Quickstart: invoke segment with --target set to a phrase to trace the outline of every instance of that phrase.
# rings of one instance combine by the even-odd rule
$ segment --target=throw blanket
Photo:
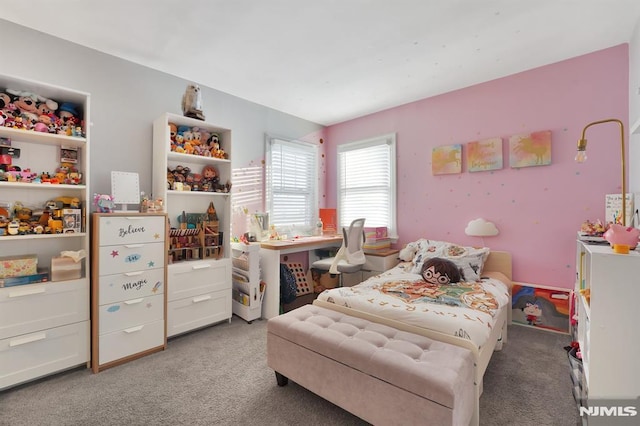
[[[480,349],[487,340],[494,326],[496,313],[509,303],[509,290],[505,284],[495,278],[483,278],[481,282],[463,283],[452,285],[436,285],[425,282],[420,275],[408,273],[401,267],[397,267],[381,275],[375,276],[353,287],[344,287],[326,290],[319,295],[317,299],[417,326],[464,338],[474,342]]]

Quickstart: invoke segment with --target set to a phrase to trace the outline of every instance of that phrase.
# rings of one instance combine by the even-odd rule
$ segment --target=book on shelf
[[[49,281],[49,272],[47,269],[43,269],[34,274],[19,276],[0,278],[0,287],[7,287],[23,285],[45,282]]]

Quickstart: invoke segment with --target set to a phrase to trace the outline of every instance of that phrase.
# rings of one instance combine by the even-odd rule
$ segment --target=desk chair
[[[360,218],[352,221],[348,229],[343,226],[343,241],[341,246],[335,257],[324,258],[314,262],[310,267],[323,271],[328,271],[332,274],[340,274],[340,286],[342,286],[342,273],[354,273],[360,271],[366,260],[363,248],[363,244],[365,240],[364,228],[365,218]]]

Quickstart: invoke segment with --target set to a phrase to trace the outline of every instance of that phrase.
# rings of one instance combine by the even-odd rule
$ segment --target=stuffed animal
[[[408,262],[412,261],[417,251],[417,246],[413,243],[408,243],[404,248],[400,250],[399,255],[399,259],[403,261]]]
[[[35,93],[29,91],[25,91],[8,89],[7,88],[6,92],[16,97],[28,97],[33,100],[34,104],[38,102],[45,102],[48,108],[54,111],[58,109],[58,103],[52,99],[49,99]]]
[[[105,194],[100,194],[94,193],[94,204],[100,213],[110,213],[115,209],[115,204],[111,195]]]
[[[423,264],[421,274],[425,281],[432,284],[441,285],[454,284],[464,280],[464,273],[458,268],[456,264],[449,260],[437,257],[433,257],[426,260]]]
[[[194,118],[205,121],[205,118],[202,110],[201,89],[196,85],[188,85],[182,99],[182,104],[183,116]]]
[[[12,99],[10,95],[6,93],[2,92],[0,92],[0,110],[5,110],[3,109],[10,107],[8,106],[12,103]]]

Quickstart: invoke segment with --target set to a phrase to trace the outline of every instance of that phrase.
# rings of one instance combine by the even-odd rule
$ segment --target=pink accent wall
[[[604,194],[620,192],[621,180],[619,127],[613,123],[592,127],[587,131],[589,161],[581,165],[574,162],[577,141],[584,126],[591,121],[616,117],[625,123],[625,141],[628,141],[628,90],[629,72],[628,45],[624,44],[582,56],[405,105],[328,127],[325,133],[325,146],[327,158],[325,206],[336,206],[336,145],[394,132],[397,140],[398,225],[398,248],[421,237],[451,241],[466,245],[483,245],[482,238],[465,236],[464,229],[470,220],[481,217],[495,223],[500,231],[498,236],[484,238],[484,244],[492,249],[510,251],[513,256],[514,281],[569,288],[574,285],[576,233],[584,220],[604,219]],[[509,135],[551,130],[551,165],[513,169],[509,165]],[[467,173],[465,144],[470,141],[501,136],[503,140],[503,170]],[[431,151],[434,146],[463,143],[462,174],[433,176],[431,172]]]

